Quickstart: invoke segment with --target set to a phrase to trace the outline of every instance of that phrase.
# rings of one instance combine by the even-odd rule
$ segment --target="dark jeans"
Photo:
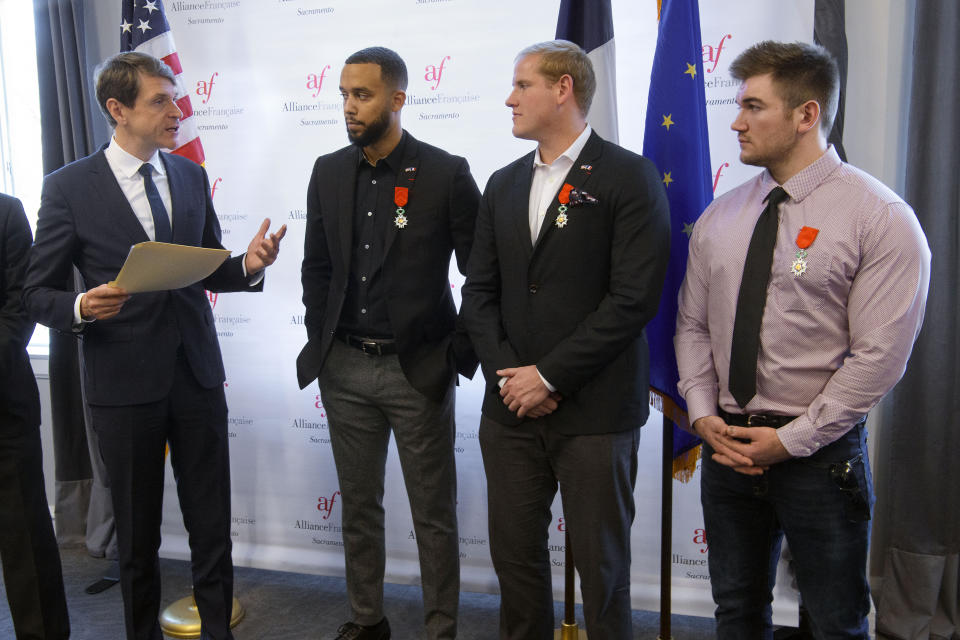
[[[866,574],[870,510],[873,502],[872,481],[867,457],[866,428],[861,424],[833,443],[806,457],[781,462],[759,477],[745,476],[711,460],[713,451],[704,444],[701,494],[709,549],[709,569],[716,608],[717,638],[741,640],[772,638],[771,601],[781,543],[784,534],[790,547],[802,600],[809,613],[813,634],[819,639],[868,638],[869,589]],[[847,490],[841,490],[836,477],[846,461],[851,461]],[[840,462],[840,469],[830,468]]]

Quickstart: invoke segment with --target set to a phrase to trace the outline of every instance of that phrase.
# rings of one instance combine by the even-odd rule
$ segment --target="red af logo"
[[[700,553],[706,553],[708,549],[708,545],[706,536],[705,529],[699,528],[694,530],[694,535],[692,539],[693,543],[701,546]]]
[[[720,165],[720,166],[717,170],[714,176],[713,185],[713,191],[715,194],[719,180],[722,174],[723,169],[729,167],[729,163],[725,162]]]
[[[716,70],[725,41],[732,38],[731,33],[723,36],[718,44],[715,48],[710,45],[702,45],[702,60],[704,64],[705,73],[711,73]],[[709,69],[705,69],[708,62],[712,62],[713,66]]]
[[[211,186],[211,199],[213,199],[218,185],[223,180],[219,177],[217,177],[214,181]]]
[[[558,518],[557,525],[557,531],[561,532],[565,532],[566,531],[565,520],[562,516]]]
[[[325,520],[329,518],[332,512],[337,497],[341,495],[340,491],[336,490],[328,499],[326,496],[319,496],[318,501],[317,510],[325,514],[321,518]]]
[[[210,99],[215,81],[215,77],[217,77],[219,73],[214,72],[208,81],[201,80],[197,82],[196,91],[196,95],[203,97],[202,104],[206,104]]]
[[[439,86],[444,69],[445,63],[451,59],[450,56],[444,56],[439,65],[427,65],[425,68],[425,73],[424,78],[427,82],[431,82],[434,84],[429,88],[432,90],[436,90]]]
[[[313,92],[312,97],[316,98],[322,88],[326,71],[330,69],[330,65],[326,65],[319,74],[313,73],[307,75],[306,88]]]
[[[211,291],[206,291],[207,297],[212,309],[216,307],[217,299],[219,294]]]
[[[323,405],[322,403],[321,396],[318,394],[319,395],[315,395],[314,401],[314,405],[316,409],[323,409]]]

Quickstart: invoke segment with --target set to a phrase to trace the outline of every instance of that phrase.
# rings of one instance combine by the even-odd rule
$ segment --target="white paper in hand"
[[[131,293],[177,289],[188,286],[205,278],[214,272],[230,255],[230,250],[197,247],[149,241],[132,246],[125,262],[116,279],[108,284],[122,288]]]

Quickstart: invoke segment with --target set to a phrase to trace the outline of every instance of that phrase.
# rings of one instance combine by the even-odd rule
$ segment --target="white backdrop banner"
[[[315,158],[347,144],[338,86],[343,60],[354,51],[373,44],[393,48],[405,59],[411,77],[401,122],[415,136],[468,159],[480,188],[494,170],[531,150],[531,143],[511,137],[510,111],[502,103],[510,90],[514,57],[525,45],[554,37],[559,0],[176,0],[165,3],[195,110],[225,247],[242,252],[264,217],[289,228],[278,262],[269,269],[263,294],[210,295],[226,366],[232,475],[234,561],[239,565],[343,576],[341,505],[325,414],[316,384],[300,392],[295,377],[295,358],[306,340],[299,274],[304,239],[306,187]],[[728,128],[736,113],[734,82],[726,67],[738,53],[761,39],[812,40],[814,1],[701,0],[703,58],[715,191],[721,193],[753,175],[757,169],[740,165],[735,135]],[[487,541],[485,480],[477,437],[482,389],[479,372],[475,381],[462,380],[457,395],[457,454],[462,585],[465,590],[497,592]],[[657,30],[655,1],[614,0],[620,145],[641,152],[646,98]],[[633,607],[648,610],[659,609],[660,415],[654,410],[641,439],[633,543]],[[673,610],[681,614],[712,616],[698,476],[688,483],[674,482]],[[387,580],[415,585],[419,580],[418,556],[398,459],[392,445],[387,468]],[[170,472],[165,497],[162,554],[167,557],[190,557]],[[556,598],[562,598],[565,523],[557,500],[550,534]],[[775,617],[782,624],[797,620],[796,595],[785,576],[776,587]],[[463,279],[454,267],[450,272],[456,299]]]

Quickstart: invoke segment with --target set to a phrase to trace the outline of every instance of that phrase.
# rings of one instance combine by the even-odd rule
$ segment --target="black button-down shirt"
[[[378,338],[393,338],[393,331],[390,324],[385,286],[382,272],[387,234],[394,222],[397,206],[394,202],[394,190],[407,140],[405,131],[401,140],[390,154],[373,165],[368,162],[362,150],[358,147],[358,168],[355,189],[355,207],[353,221],[353,249],[351,253],[351,266],[347,292],[338,327],[342,331],[358,336]]]

